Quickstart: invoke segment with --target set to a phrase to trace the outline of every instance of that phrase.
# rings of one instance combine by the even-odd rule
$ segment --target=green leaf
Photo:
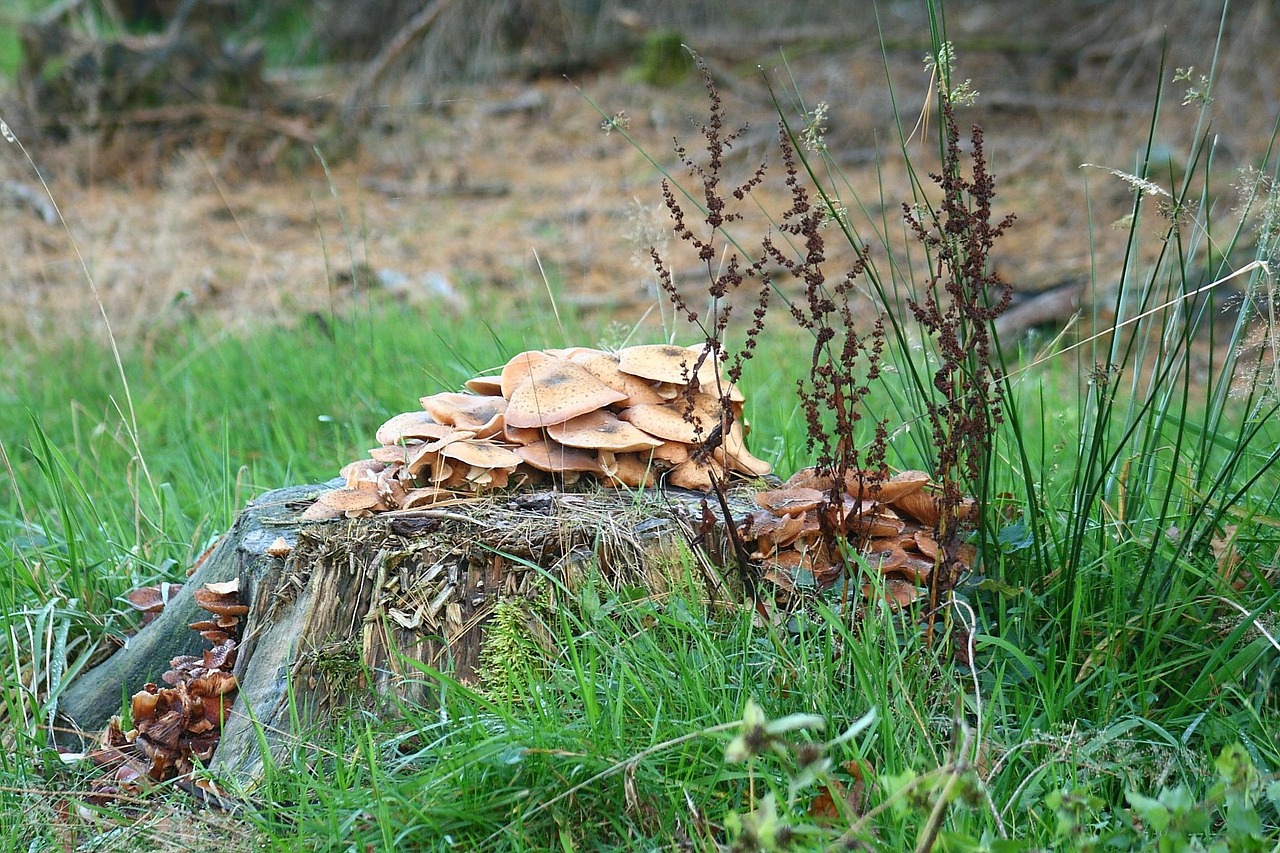
[[[1177,815],[1187,815],[1195,810],[1197,803],[1196,799],[1185,786],[1179,785],[1162,791],[1158,799],[1161,804],[1167,808],[1170,813]]]
[[[1156,833],[1162,833],[1168,828],[1170,821],[1169,809],[1158,800],[1130,791],[1125,794],[1126,799],[1141,818],[1145,825]]]
[[[1276,809],[1280,811],[1280,779],[1270,783],[1266,789],[1266,796]]]
[[[1215,766],[1221,778],[1230,786],[1237,786],[1246,784],[1250,781],[1254,768],[1252,761],[1248,753],[1240,743],[1233,743],[1224,747],[1215,760]]]
[[[1262,839],[1262,823],[1261,818],[1256,809],[1249,807],[1228,809],[1225,824],[1225,829],[1229,838],[1236,840],[1247,838]]]
[[[1034,534],[1024,520],[1020,519],[1005,526],[997,533],[997,543],[1002,552],[1008,554],[1027,549],[1034,545]]]
[[[940,849],[949,853],[974,853],[990,849],[968,834],[944,831],[939,833],[937,841]]]

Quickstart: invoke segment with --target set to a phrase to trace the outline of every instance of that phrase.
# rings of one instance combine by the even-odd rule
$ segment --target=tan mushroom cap
[[[772,472],[772,465],[750,453],[745,444],[743,427],[736,418],[721,446],[716,451],[718,460],[733,470],[751,476],[763,476]]]
[[[553,359],[536,365],[512,393],[505,417],[508,424],[518,428],[547,427],[608,406],[626,398],[624,394],[608,387],[579,365],[563,359]]]
[[[401,509],[411,509],[423,506],[427,506],[451,499],[455,497],[454,493],[448,490],[435,487],[423,487],[409,490],[401,500],[400,505]]]
[[[370,509],[378,505],[380,498],[376,491],[348,488],[340,488],[327,491],[321,494],[317,502],[336,510],[343,511],[356,511]]]
[[[889,509],[880,509],[879,511],[862,515],[854,523],[850,525],[854,532],[869,538],[894,537],[901,533],[905,526],[904,521]]]
[[[485,441],[475,440],[451,442],[440,450],[441,456],[459,461],[478,469],[514,469],[522,462],[522,458],[511,450]]]
[[[398,476],[400,472],[404,470],[400,465],[393,468],[389,468],[377,474],[377,492],[382,499],[382,503],[395,507],[409,488],[405,481]]]
[[[329,506],[317,501],[300,513],[299,520],[307,522],[331,520],[343,516],[343,511]]]
[[[663,441],[620,419],[610,411],[597,410],[570,419],[562,423],[549,425],[546,429],[548,436],[566,446],[587,449],[606,450],[616,453],[647,451],[661,446]]]
[[[778,515],[800,515],[823,504],[826,498],[826,494],[816,489],[804,487],[793,487],[762,491],[756,494],[755,499],[763,507]]]
[[[899,570],[908,565],[909,557],[896,540],[890,539],[878,539],[870,541],[862,552],[868,566],[882,574],[886,574],[892,571]]]
[[[500,385],[502,396],[509,399],[516,389],[528,376],[534,367],[557,358],[539,350],[532,350],[520,353],[510,359],[501,371],[500,380]]]
[[[584,472],[599,475],[603,472],[595,456],[580,449],[566,447],[550,440],[544,440],[532,444],[516,447],[515,452],[525,463],[539,470],[553,473]]]
[[[745,395],[734,385],[730,384],[719,370],[719,364],[713,351],[703,361],[697,372],[697,377],[701,392],[710,394],[719,397],[727,393],[731,402],[736,403],[741,403],[745,401]],[[687,348],[691,358],[691,365],[696,364],[703,352],[706,345],[696,345]]]
[[[654,381],[682,385],[687,385],[693,377],[697,355],[684,346],[666,344],[664,345],[642,345],[623,348],[618,354],[619,358],[618,365],[622,372]]]
[[[518,428],[505,423],[503,433],[506,440],[510,443],[521,445],[532,444],[547,438],[546,430],[542,428]]]
[[[165,583],[166,590],[162,591],[158,585],[137,588],[127,593],[125,597],[131,607],[145,613],[159,613],[165,608],[170,596],[165,594],[170,589],[176,592],[181,589],[181,585]]]
[[[375,483],[377,474],[384,470],[385,466],[382,462],[371,459],[360,459],[347,464],[340,470],[339,475],[346,481],[348,488],[357,488]]]
[[[714,477],[722,480],[726,475],[724,468],[720,465],[713,462],[709,463],[703,463],[691,458],[674,467],[666,476],[666,482],[672,486],[700,491],[705,491],[711,488]]]
[[[502,396],[501,375],[484,375],[472,378],[464,383],[464,387],[476,394],[488,396]]]
[[[806,520],[803,514],[791,515],[777,515],[766,509],[753,511],[745,520],[740,529],[740,534],[754,540],[756,544],[756,552],[752,556],[765,557],[772,556],[775,551],[792,543],[799,536],[806,524]]]
[[[267,555],[274,557],[282,557],[286,556],[293,550],[293,546],[282,536],[278,536],[268,547],[266,550]]]
[[[655,485],[661,469],[655,466],[648,453],[627,453],[609,454],[611,464],[605,464],[605,453],[601,453],[600,463],[605,475],[611,482],[632,488],[644,488]]]
[[[886,480],[870,479],[860,484],[855,481],[846,483],[849,492],[857,497],[856,491],[861,485],[862,491],[861,498],[878,500],[885,503],[893,503],[908,495],[918,492],[929,483],[929,475],[922,471],[907,470],[894,475]]]
[[[436,422],[425,410],[395,415],[378,428],[375,439],[382,445],[393,445],[409,439],[432,439],[437,438],[449,431],[450,427]]]
[[[507,407],[507,401],[501,397],[476,395],[453,392],[443,392],[433,395],[422,397],[420,401],[424,409],[438,422],[462,429],[473,430],[481,439],[501,433],[504,424],[503,415]]]
[[[412,449],[422,442],[416,440],[411,440],[401,444],[382,445],[376,448],[372,448],[368,451],[371,461],[385,465],[402,465],[407,464]]]
[[[627,395],[620,405],[627,406],[661,403],[668,399],[659,394],[650,381],[624,372],[619,368],[619,356],[602,352],[589,352],[576,355],[572,359],[607,386]]]
[[[573,360],[580,356],[596,354],[603,354],[602,351],[594,348],[577,346],[562,348],[550,348],[543,350],[545,354],[560,358]]]
[[[240,603],[235,593],[219,593],[202,588],[194,590],[193,597],[200,608],[219,616],[241,616],[249,613],[249,606]]]
[[[891,574],[883,577],[883,587],[882,599],[894,610],[909,606],[923,594],[922,590],[901,576]],[[870,598],[875,591],[875,587],[872,583],[868,582],[861,585],[864,596]]]
[[[655,462],[661,463],[662,467],[667,468],[673,467],[689,459],[689,446],[682,442],[670,440],[664,440],[662,444],[651,452]]]
[[[720,420],[720,408],[717,399],[703,394],[694,394],[692,412],[684,399],[664,404],[645,404],[626,408],[618,416],[621,420],[629,422],[647,433],[663,439],[690,444],[706,439]]]

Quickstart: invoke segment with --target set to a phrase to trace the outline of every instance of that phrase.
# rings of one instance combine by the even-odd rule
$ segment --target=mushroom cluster
[[[751,455],[745,446],[744,395],[721,375],[714,357],[700,346],[640,345],[612,353],[581,347],[523,352],[511,359],[500,372],[466,381],[467,393],[441,393],[421,398],[422,410],[395,415],[377,430],[378,447],[340,470],[347,487],[325,492],[302,517],[307,520],[365,516],[382,511],[423,507],[458,496],[524,482],[534,484],[548,479],[568,483],[589,475],[604,484],[636,488],[653,485],[660,476],[673,487],[706,490],[715,478],[767,475],[771,465]],[[707,453],[694,452],[704,444],[715,447]]]
[[[935,534],[940,512],[937,491],[925,472],[907,471],[887,477],[865,472],[847,472],[842,488],[833,488],[834,480],[810,468],[799,471],[779,488],[758,493],[756,499],[762,508],[748,515],[739,526],[739,534],[753,549],[752,556],[770,565],[763,577],[785,592],[793,591],[806,573],[820,590],[830,587],[842,576],[843,560],[833,551],[823,532],[824,520],[828,529],[858,547],[868,565],[882,575],[884,599],[893,607],[904,607],[926,593],[939,553]],[[966,499],[961,508],[962,519],[971,516],[974,502]],[[878,585],[866,580],[862,585],[863,595],[872,596]],[[960,560],[972,565],[971,545]]]
[[[231,670],[235,663],[238,623],[249,610],[238,598],[238,581],[206,585],[193,594],[199,606],[211,615],[189,626],[212,644],[201,656],[183,655],[171,659],[171,668],[160,677],[167,687],[149,683],[130,698],[131,729],[124,731],[119,717],[113,717],[102,734],[99,746],[91,755],[97,764],[111,767],[111,778],[96,786],[99,793],[137,793],[148,781],[159,781],[191,773],[194,760],[208,761],[217,745],[224,720],[233,701],[238,684]],[[153,588],[145,588],[128,596],[134,607],[155,614],[164,607],[150,602]],[[151,607],[139,606],[146,600]]]

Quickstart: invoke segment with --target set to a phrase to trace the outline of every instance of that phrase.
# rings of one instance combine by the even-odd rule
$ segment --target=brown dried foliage
[[[981,497],[986,491],[986,466],[996,425],[1002,421],[1002,373],[989,326],[1009,306],[1012,290],[991,270],[989,256],[995,242],[1015,220],[1013,214],[993,222],[994,178],[987,170],[982,129],[976,125],[971,128],[970,177],[965,177],[959,131],[952,104],[944,89],[941,94],[941,113],[946,142],[941,171],[930,176],[944,193],[938,207],[925,213],[904,204],[905,220],[920,243],[929,251],[934,270],[925,287],[923,300],[907,302],[920,325],[935,340],[940,361],[932,380],[937,394],[929,399],[927,409],[936,455],[936,474],[942,485],[938,525],[941,571],[936,572],[931,584],[931,604],[936,608],[944,603],[965,567],[958,559],[963,529],[959,515],[966,492]]]

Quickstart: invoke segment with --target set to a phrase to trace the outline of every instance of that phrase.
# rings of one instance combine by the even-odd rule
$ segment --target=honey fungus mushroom
[[[663,441],[604,410],[596,410],[547,427],[546,431],[548,436],[566,446],[587,449],[603,450],[618,453],[650,451],[661,446]]]
[[[553,358],[534,365],[511,393],[506,411],[506,423],[517,428],[547,427],[601,409],[625,399],[626,395],[607,386],[581,366],[565,359]]]
[[[696,489],[710,488],[713,477],[760,476],[772,471],[770,464],[751,455],[746,446],[741,394],[722,380],[719,364],[704,346],[642,345],[612,353],[588,347],[530,350],[515,355],[500,369],[466,380],[466,392],[441,392],[419,398],[423,409],[390,417],[377,430],[378,447],[340,471],[347,488],[324,493],[301,517],[307,521],[361,517],[389,510],[404,510],[541,478],[541,472],[559,475],[571,483],[584,473],[606,485],[631,487],[652,485],[662,476],[672,485]],[[704,450],[697,462],[691,461],[694,450]],[[483,453],[495,458],[478,462]]]
[[[469,469],[464,476],[467,481],[477,486],[501,487],[506,485],[510,475],[523,461],[519,455],[511,450],[486,441],[472,440],[465,440],[451,443],[440,450],[441,456],[468,465]]]
[[[721,412],[718,400],[708,395],[695,394],[690,402],[682,400],[661,404],[646,404],[629,407],[618,414],[619,418],[656,437],[686,444],[695,444],[707,439],[720,422]]]
[[[567,447],[548,439],[531,444],[515,448],[516,454],[527,464],[540,471],[563,475],[566,482],[573,482],[580,473],[589,473],[598,477],[603,472],[595,456],[580,449]]]
[[[451,392],[446,392],[420,398],[423,408],[439,423],[474,432],[478,438],[489,438],[502,432],[507,402],[504,398]]]
[[[653,382],[638,376],[628,374],[620,369],[620,356],[601,352],[592,351],[575,355],[571,360],[585,369],[607,386],[627,395],[620,405],[627,406],[651,403],[662,403],[667,399],[656,390]]]

